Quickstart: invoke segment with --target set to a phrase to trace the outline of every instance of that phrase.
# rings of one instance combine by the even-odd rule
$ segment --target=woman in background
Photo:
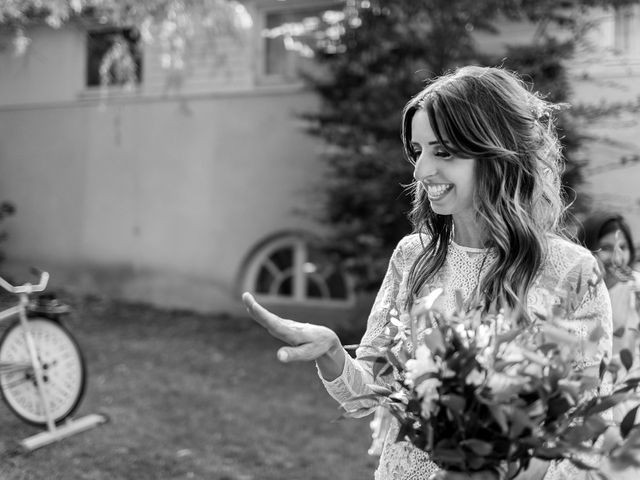
[[[640,374],[640,355],[638,344],[640,317],[640,302],[638,297],[640,292],[640,273],[633,270],[636,252],[631,231],[625,220],[620,214],[602,211],[593,213],[584,220],[578,236],[582,243],[595,255],[602,267],[605,284],[608,290],[612,306],[613,336],[613,354],[617,356],[622,349],[626,349],[633,353],[633,360],[632,375]],[[623,403],[613,409],[614,420],[620,423],[630,404]]]

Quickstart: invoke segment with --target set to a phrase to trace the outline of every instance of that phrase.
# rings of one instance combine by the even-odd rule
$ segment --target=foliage
[[[551,37],[530,45],[508,47],[502,64],[507,68],[518,72],[525,79],[531,82],[539,92],[552,102],[568,105],[571,98],[571,88],[564,62],[571,57],[573,45],[569,42],[559,42]],[[588,166],[589,160],[581,156],[579,152],[581,145],[586,138],[578,129],[575,113],[571,107],[559,111],[557,118],[557,126],[562,145],[563,154],[565,159],[565,169],[563,173],[562,180],[567,201],[571,204],[572,213],[576,214],[587,211],[590,206],[590,198],[584,191],[580,191],[580,186],[584,180],[584,169]]]
[[[625,114],[637,116],[640,112],[640,95],[634,99],[622,102],[611,101],[588,105],[582,104],[573,108],[575,117],[584,125],[592,125],[594,121],[605,118],[615,118]],[[583,174],[587,176],[592,174],[619,169],[623,169],[631,166],[636,165],[640,162],[640,155],[636,152],[613,157],[594,166],[588,166],[583,170]],[[607,136],[603,138],[598,135],[593,135],[585,137],[591,141],[598,141],[610,145],[619,146],[629,151],[629,145]]]
[[[444,2],[414,2],[406,0],[387,5],[374,2],[367,6],[351,4],[344,17],[334,16],[334,27],[339,26],[340,35],[332,37],[333,43],[323,42],[315,53],[320,72],[305,71],[303,75],[322,100],[322,111],[306,116],[312,123],[311,131],[321,137],[328,146],[325,155],[328,167],[328,174],[322,187],[320,204],[325,207],[319,218],[333,226],[335,233],[330,246],[344,258],[364,289],[371,290],[377,287],[391,249],[410,228],[406,216],[411,201],[403,192],[403,186],[412,182],[412,171],[403,160],[399,140],[401,111],[408,98],[420,90],[426,78],[442,71],[456,62],[471,62],[474,58],[473,46],[468,29],[470,22],[487,29],[492,28],[483,20],[495,13],[494,2],[455,0],[456,8],[444,8]],[[449,42],[449,38],[457,38],[458,42]]]
[[[378,286],[391,251],[399,239],[411,229],[405,217],[410,208],[410,199],[403,190],[412,180],[411,168],[403,162],[399,136],[401,111],[406,101],[423,87],[425,80],[461,64],[501,64],[518,70],[533,81],[535,89],[547,94],[550,100],[566,102],[571,98],[564,63],[583,34],[587,24],[580,13],[593,6],[616,6],[635,2],[631,1],[586,0],[582,1],[528,0],[517,2],[497,0],[433,0],[418,2],[403,0],[395,2],[350,0],[341,14],[322,15],[322,22],[306,22],[307,30],[298,25],[279,33],[290,38],[315,38],[316,69],[304,69],[302,74],[322,100],[320,111],[305,116],[310,122],[310,131],[324,141],[328,173],[318,190],[319,218],[332,226],[335,233],[328,241],[329,247],[343,257],[364,290],[374,290]],[[505,54],[490,56],[479,53],[476,47],[475,31],[498,33],[500,23],[504,18],[533,21],[538,28],[532,45],[509,48]],[[574,200],[582,180],[581,170],[586,162],[575,155],[581,140],[570,113],[564,113],[559,122],[568,166],[563,178],[569,200]],[[586,198],[582,195],[574,207],[577,211],[586,208]],[[552,31],[564,31],[563,41],[555,40]],[[303,51],[302,43],[289,42]],[[309,33],[320,30],[315,37]]]
[[[233,13],[244,9],[237,2],[229,0],[54,0],[4,0],[0,14],[0,22],[10,24],[24,24],[37,19],[44,19],[52,28],[57,28],[74,17],[84,15],[96,18],[102,23],[125,25],[141,25],[147,23],[149,19],[162,20],[176,19],[183,12],[189,9],[199,14],[205,14],[201,21],[206,23],[215,20],[210,16],[217,12],[218,16],[229,15],[231,20]]]
[[[222,35],[240,37],[241,33],[252,26],[252,19],[243,5],[235,0],[4,0],[0,6],[0,25],[13,31],[13,44],[17,54],[23,54],[29,46],[28,27],[43,22],[53,28],[59,28],[68,22],[79,22],[95,27],[111,26],[136,29],[144,43],[159,42],[163,51],[163,67],[173,70],[181,70],[192,38],[196,31],[203,29],[212,43]],[[101,69],[102,84],[115,80],[119,83],[134,84],[136,77],[133,58],[135,54],[122,36],[116,36],[112,48],[105,53]],[[114,70],[120,73],[112,78]]]
[[[528,466],[532,458],[547,460],[567,459],[581,469],[596,470],[599,466],[593,460],[605,455],[620,469],[640,466],[637,456],[640,427],[634,423],[640,397],[635,393],[640,382],[640,377],[620,374],[631,370],[634,356],[628,349],[620,351],[620,361],[601,362],[598,376],[573,368],[574,353],[582,341],[563,327],[570,307],[583,293],[578,286],[575,292],[570,292],[564,304],[550,308],[546,315],[540,315],[530,324],[516,326],[515,318],[501,312],[495,315],[483,314],[480,309],[465,311],[460,297],[457,311],[448,319],[431,306],[443,289],[437,289],[418,303],[411,313],[392,319],[387,334],[390,344],[365,360],[373,362],[376,378],[395,372],[384,386],[370,385],[371,394],[358,397],[344,405],[346,417],[358,417],[372,409],[360,402],[373,400],[387,409],[398,419],[400,426],[398,440],[407,440],[430,456],[444,470],[467,472],[485,470],[499,471],[506,463],[512,467],[511,476]],[[609,432],[609,422],[603,414],[628,400],[635,400],[618,427],[620,440],[601,445],[595,442]],[[596,325],[583,348],[595,354],[605,330]],[[613,376],[614,388],[609,394],[601,385],[606,374]]]

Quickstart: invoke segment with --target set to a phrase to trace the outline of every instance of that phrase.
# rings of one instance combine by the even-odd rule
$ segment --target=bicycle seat
[[[28,312],[46,315],[58,315],[67,313],[71,310],[68,305],[61,302],[56,298],[55,294],[47,293],[39,296],[28,304],[27,308]]]

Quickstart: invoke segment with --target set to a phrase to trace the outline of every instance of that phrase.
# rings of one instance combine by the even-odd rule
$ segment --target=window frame
[[[138,39],[139,61],[135,63],[140,66],[136,73],[137,80],[134,85],[128,84],[118,84],[110,83],[106,85],[99,84],[95,85],[89,85],[90,54],[89,50],[90,35],[97,33],[114,33],[128,31],[136,27],[117,26],[108,24],[99,24],[92,22],[85,26],[84,39],[85,39],[84,50],[84,68],[83,73],[84,77],[82,82],[85,93],[100,92],[107,90],[111,93],[136,93],[142,90],[144,85],[145,71],[145,54],[144,43],[140,37]]]
[[[307,296],[307,280],[303,267],[309,257],[309,250],[312,246],[312,236],[299,233],[286,233],[271,238],[261,244],[250,254],[248,263],[243,276],[242,286],[244,291],[251,291],[258,301],[270,304],[305,306],[337,308],[346,308],[353,307],[356,302],[356,295],[353,281],[346,272],[341,272],[346,292],[346,298],[320,298]],[[291,245],[293,249],[293,265],[291,269],[293,273],[292,290],[292,295],[288,296],[260,293],[256,292],[256,284],[261,268],[275,251]]]
[[[635,27],[640,26],[640,5],[626,5],[615,8],[613,14],[613,43],[612,47],[615,55],[627,56],[631,55],[640,56],[640,45],[636,45],[634,50],[634,35]],[[636,38],[635,42],[640,44],[640,38]]]
[[[255,77],[258,85],[302,84],[303,82],[296,71],[295,51],[285,51],[287,68],[285,73],[267,73],[268,62],[267,55],[267,43],[268,39],[262,34],[266,28],[268,15],[277,14],[282,14],[309,11],[309,17],[322,10],[328,10],[334,8],[338,8],[344,4],[344,0],[319,0],[316,2],[295,1],[284,4],[280,2],[276,4],[269,2],[265,5],[259,6],[257,10],[257,19],[255,25],[256,36],[255,40],[256,48]]]

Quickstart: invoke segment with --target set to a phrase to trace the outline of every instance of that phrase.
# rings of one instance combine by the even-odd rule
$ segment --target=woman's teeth
[[[426,187],[429,199],[436,200],[443,196],[454,187],[452,184],[443,184],[431,185],[431,184]]]

